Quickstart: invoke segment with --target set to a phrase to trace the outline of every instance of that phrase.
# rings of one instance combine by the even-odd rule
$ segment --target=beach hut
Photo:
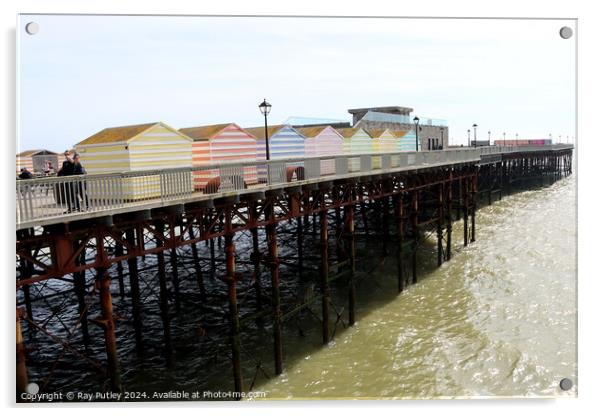
[[[346,154],[360,154],[373,153],[372,142],[371,136],[362,128],[341,128],[336,130],[343,138],[343,152]],[[360,158],[352,158],[349,162],[349,169],[352,171],[358,171],[360,168]]]
[[[320,126],[316,127],[308,127],[298,128],[297,131],[305,137],[305,157],[322,156],[331,156],[343,154],[343,137],[331,126]],[[335,170],[335,165],[334,160],[323,160],[321,163],[321,174],[334,174]]]
[[[415,132],[411,130],[410,131],[400,130],[395,130],[390,132],[396,137],[394,151],[403,152],[412,151],[416,151],[416,139]],[[419,144],[419,150],[420,148],[420,142]]]
[[[389,129],[367,129],[366,132],[371,136],[372,140],[372,149],[374,153],[381,153],[392,152],[396,151],[395,146],[396,138]],[[377,169],[381,168],[381,157],[374,157],[372,163],[373,168]]]
[[[188,167],[192,167],[192,139],[161,122],[107,128],[76,144],[75,149],[80,155],[81,162],[88,174],[95,174],[121,172],[133,172]],[[139,176],[129,174],[122,180],[123,194],[126,200],[137,200],[158,197],[161,191],[160,174]],[[191,176],[180,184],[184,188],[192,188]],[[90,192],[95,193],[93,188]]]
[[[235,123],[222,124],[183,128],[178,130],[193,139],[192,150],[192,162],[194,167],[199,167],[227,162],[257,162],[257,139]],[[228,183],[219,184],[220,173],[218,168],[211,170],[198,170],[194,172],[194,185],[196,189],[205,189],[209,182],[212,188],[205,190],[209,192],[215,192],[219,189],[224,190],[234,186],[234,181],[241,179],[233,176]],[[257,166],[246,166],[244,170],[244,186],[258,184]]]
[[[305,138],[299,132],[289,125],[275,125],[267,127],[268,140],[270,156],[270,160],[278,160],[296,158],[305,158]],[[256,138],[257,146],[257,156],[258,160],[266,160],[265,127],[253,127],[244,129]],[[303,166],[303,162],[291,162],[286,165],[290,180],[294,174],[298,179],[301,171],[296,171],[296,169]],[[266,177],[266,166],[261,164],[258,168],[258,174],[261,179]]]
[[[57,171],[59,167],[58,162],[59,155],[57,153],[47,150],[37,149],[35,150],[29,150],[21,152],[16,155],[16,168],[17,174],[20,173],[21,168],[27,168],[30,172],[38,174],[47,173],[52,173]]]

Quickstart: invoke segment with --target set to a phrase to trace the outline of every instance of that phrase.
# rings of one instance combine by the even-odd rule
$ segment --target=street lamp
[[[416,144],[416,151],[419,151],[419,134],[418,129],[419,119],[416,115],[413,120],[415,124]]]
[[[477,145],[477,136],[476,131],[477,125],[476,123],[472,126],[474,130],[474,138],[475,148]]]
[[[491,140],[491,131],[488,131],[488,146],[492,145],[491,144],[490,142]]]
[[[467,130],[468,136],[468,147],[472,146],[471,145],[470,138],[470,129]]]
[[[503,132],[503,138],[504,146],[506,146],[506,132]]]
[[[442,127],[440,127],[441,139],[441,148],[443,148],[444,140],[444,128]]]
[[[268,137],[267,120],[267,116],[271,110],[272,105],[268,103],[264,98],[263,102],[259,104],[259,108],[261,112],[264,116],[265,135],[266,155],[266,160],[270,160],[269,145]]]
[[[518,133],[516,133],[515,136],[516,140],[518,140]]]

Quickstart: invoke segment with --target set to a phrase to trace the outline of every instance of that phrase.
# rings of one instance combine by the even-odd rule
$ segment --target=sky
[[[350,108],[381,106],[404,106],[413,108],[419,117],[447,120],[452,144],[467,143],[467,130],[476,122],[478,138],[501,139],[504,131],[508,138],[549,138],[572,141],[575,133],[575,36],[565,41],[558,35],[562,25],[576,29],[574,20],[307,18],[286,18],[20,15],[18,24],[17,49],[17,152],[38,147],[60,152],[107,127],[162,121],[175,128],[231,122],[247,128],[264,124],[257,105],[265,98],[273,105],[268,122],[277,125],[292,116],[339,119],[351,122]],[[24,32],[27,22],[38,22],[39,32],[33,36]]]

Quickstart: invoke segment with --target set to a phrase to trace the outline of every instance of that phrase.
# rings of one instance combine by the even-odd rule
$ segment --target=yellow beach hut
[[[192,168],[192,139],[173,128],[161,122],[107,128],[76,144],[75,151],[80,154],[81,162],[88,174],[96,174],[122,172],[134,172],[175,168]],[[126,200],[137,200],[158,197],[161,190],[161,181],[160,174],[139,176],[133,175],[126,175],[122,181],[122,193]],[[180,191],[188,190],[192,191],[192,175],[188,178],[178,177]],[[93,188],[89,193],[95,193]]]
[[[340,128],[336,131],[343,137],[343,152],[346,154],[365,154],[373,152],[371,136],[362,128]],[[350,171],[357,171],[360,167],[360,158],[354,158],[350,160],[349,167]]]

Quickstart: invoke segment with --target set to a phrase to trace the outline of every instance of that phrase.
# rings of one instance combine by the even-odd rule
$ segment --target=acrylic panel
[[[576,19],[557,19],[280,17],[21,14],[17,20],[16,265],[17,356],[16,373],[17,402],[393,399],[571,397],[577,396],[576,257]]]

